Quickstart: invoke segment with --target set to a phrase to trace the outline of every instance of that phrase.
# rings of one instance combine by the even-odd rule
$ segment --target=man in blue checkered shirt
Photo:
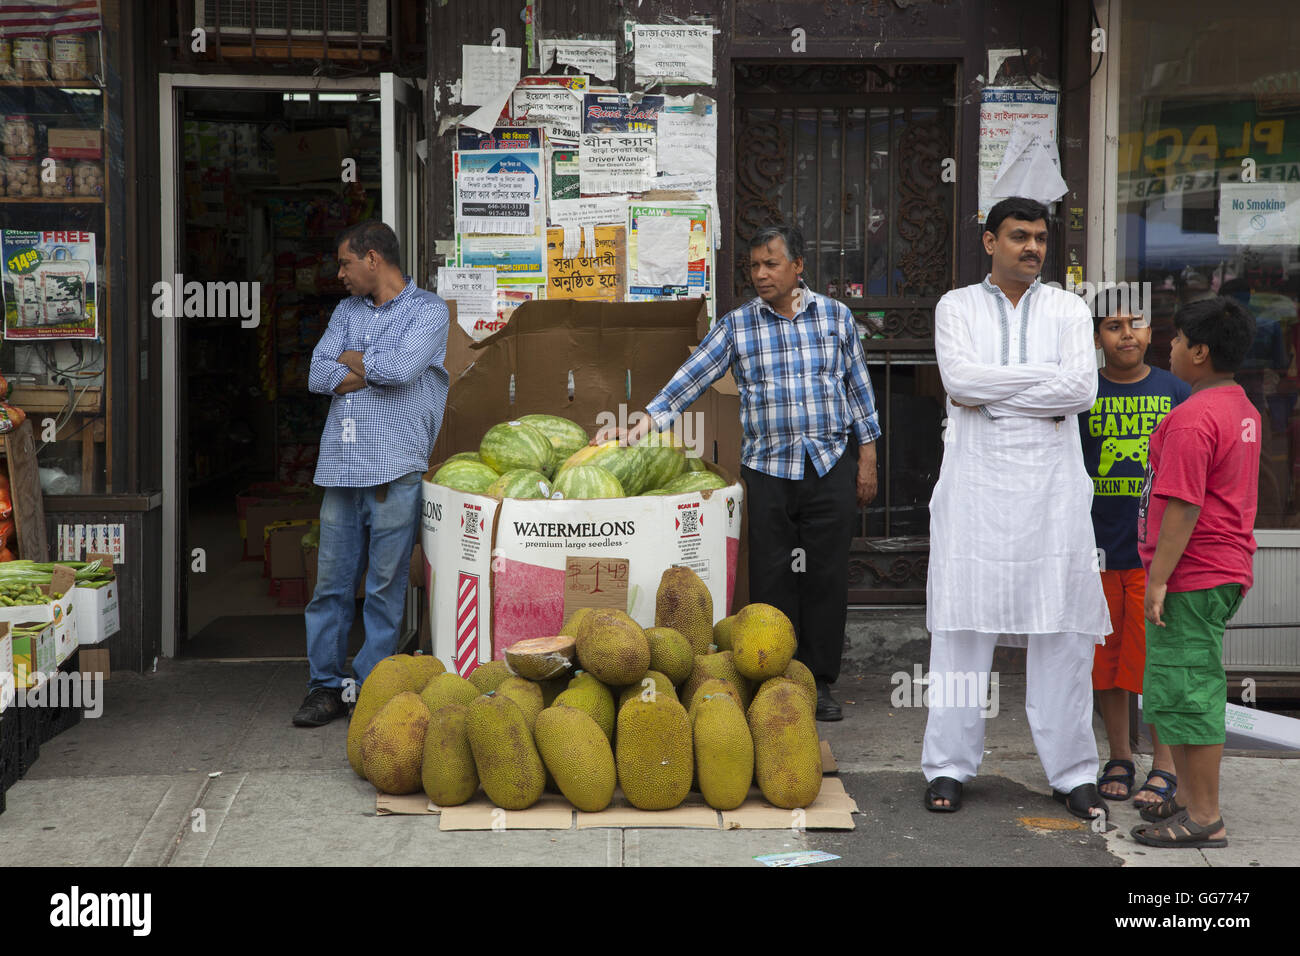
[[[803,240],[797,228],[777,225],[760,230],[750,241],[750,275],[759,296],[716,322],[699,347],[647,407],[646,416],[626,436],[633,445],[654,428],[661,431],[729,369],[739,387],[743,433],[742,473],[747,489],[750,595],[781,610],[791,619],[799,642],[797,657],[809,667],[818,683],[817,719],[841,720],[841,712],[828,687],[838,678],[846,617],[848,556],[859,509],[874,499],[877,488],[875,444],[880,428],[859,331],[847,306],[811,291],[803,282]]]
[[[315,483],[326,488],[321,510],[317,584],[305,613],[310,674],[309,694],[292,721],[299,726],[320,726],[348,712],[344,696],[348,634],[355,614],[355,592],[365,574],[365,641],[352,666],[358,686],[378,661],[395,652],[404,610],[410,561],[420,517],[422,481],[442,421],[449,385],[444,363],[450,313],[444,301],[401,273],[397,236],[383,223],[372,219],[349,228],[339,239],[339,275],[351,296],[339,304],[312,356],[309,390],[332,398],[321,440]]]

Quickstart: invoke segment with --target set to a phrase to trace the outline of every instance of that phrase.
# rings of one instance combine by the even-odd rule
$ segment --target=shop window
[[[1263,215],[1234,206],[1234,200],[1273,200],[1300,211],[1300,73],[1295,69],[1294,52],[1300,31],[1292,3],[1246,0],[1228,9],[1211,0],[1190,0],[1172,20],[1160,0],[1129,0],[1124,4],[1118,98],[1117,276],[1121,281],[1150,283],[1152,334],[1147,363],[1168,369],[1175,311],[1182,305],[1217,293],[1237,298],[1251,311],[1257,323],[1256,343],[1236,379],[1259,412],[1263,424],[1257,530],[1300,527],[1300,380],[1296,365],[1300,342],[1297,302],[1300,297],[1300,218],[1281,209]]]
[[[55,4],[21,24],[7,23],[0,38],[0,270],[3,280],[4,334],[0,352],[0,371],[9,386],[8,404],[23,410],[35,430],[42,491],[50,495],[109,491],[111,476],[111,397],[106,386],[111,326],[113,244],[120,241],[111,228],[112,181],[106,173],[120,148],[120,123],[111,122],[104,48],[105,24],[97,9],[88,20],[86,8]],[[104,4],[104,17],[114,22],[119,6]]]

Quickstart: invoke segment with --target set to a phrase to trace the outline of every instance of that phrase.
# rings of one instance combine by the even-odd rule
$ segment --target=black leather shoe
[[[817,685],[818,694],[815,715],[816,720],[826,722],[839,721],[843,719],[841,707],[831,694],[828,683],[818,680]]]
[[[293,717],[293,725],[303,727],[318,727],[327,724],[333,720],[347,715],[348,710],[342,699],[341,691],[337,688],[319,687],[311,690],[300,708]]]

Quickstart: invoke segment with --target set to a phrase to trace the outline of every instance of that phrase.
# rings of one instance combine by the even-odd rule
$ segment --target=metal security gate
[[[956,66],[949,64],[874,63],[790,65],[743,63],[735,66],[735,296],[741,302],[755,294],[748,280],[748,238],[763,225],[782,220],[798,226],[805,236],[805,278],[812,289],[845,302],[862,330],[883,433],[878,449],[882,481],[876,501],[861,513],[850,560],[850,603],[923,603],[928,553],[928,501],[940,467],[943,394],[933,353],[933,305],[954,283],[956,188],[945,161],[955,157]]]

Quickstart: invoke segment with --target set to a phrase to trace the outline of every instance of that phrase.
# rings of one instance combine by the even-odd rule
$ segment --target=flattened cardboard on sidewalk
[[[721,812],[707,806],[698,792],[691,792],[679,807],[665,811],[644,811],[631,806],[618,788],[609,807],[595,814],[578,811],[559,794],[546,793],[536,804],[524,811],[503,811],[490,802],[480,789],[471,802],[455,807],[439,808],[422,793],[400,796],[378,793],[376,799],[376,815],[441,815],[440,830],[479,830],[506,829],[579,829],[610,828],[785,829],[792,828],[849,830],[856,828],[851,816],[859,809],[837,777],[824,775],[818,799],[801,811],[782,810],[765,802],[757,788],[752,788],[744,804],[736,810]],[[825,740],[821,742],[824,774],[833,772],[835,761]]]

